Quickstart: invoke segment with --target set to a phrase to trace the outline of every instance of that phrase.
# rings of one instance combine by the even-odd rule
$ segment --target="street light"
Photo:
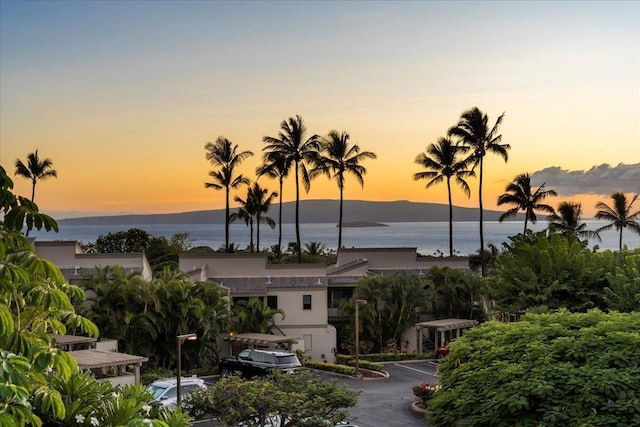
[[[359,371],[359,308],[360,304],[367,304],[367,300],[357,299],[355,301],[355,361],[355,368],[356,378],[358,379],[360,378]]]
[[[197,340],[197,335],[194,333],[190,333],[188,334],[184,334],[176,336],[177,358],[177,405],[179,408],[181,401],[181,346],[184,341],[190,341]]]

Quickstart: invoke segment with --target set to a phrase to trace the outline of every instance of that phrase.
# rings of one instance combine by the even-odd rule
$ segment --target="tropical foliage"
[[[464,112],[461,117],[457,125],[448,130],[448,134],[459,139],[460,143],[464,146],[469,148],[470,153],[465,161],[472,166],[472,169],[479,168],[479,179],[478,190],[479,208],[480,216],[479,220],[480,230],[480,253],[484,253],[483,210],[483,204],[482,195],[484,172],[484,159],[487,154],[491,153],[499,155],[503,158],[505,162],[508,160],[508,152],[510,145],[501,143],[502,135],[498,134],[504,115],[499,116],[494,125],[490,128],[488,116],[476,107]],[[481,259],[481,274],[485,277],[486,270],[483,256]]]
[[[548,228],[551,233],[558,233],[567,238],[571,238],[575,240],[594,238],[600,240],[599,232],[587,229],[586,223],[582,222],[582,208],[580,203],[570,202],[561,202],[558,206],[557,212],[552,213],[548,218],[549,224]],[[585,246],[589,242],[583,241]]]
[[[449,210],[449,250],[450,256],[453,256],[453,208],[451,188],[451,178],[455,178],[456,183],[459,185],[467,197],[470,197],[470,188],[465,179],[471,176],[475,176],[475,172],[468,170],[465,162],[460,160],[458,156],[465,153],[470,147],[454,145],[451,139],[447,138],[440,138],[436,144],[432,144],[427,147],[426,153],[421,153],[416,157],[415,162],[423,167],[427,171],[422,171],[414,174],[414,180],[427,180],[426,189],[445,180],[447,185]]]
[[[281,130],[277,137],[266,136],[262,137],[265,144],[263,148],[264,155],[264,159],[273,161],[279,157],[283,167],[293,167],[295,174],[296,201],[295,206],[295,217],[296,239],[298,259],[298,263],[302,263],[302,250],[300,232],[300,222],[299,207],[300,193],[299,188],[301,179],[307,193],[310,188],[310,178],[307,166],[316,156],[321,146],[320,137],[314,134],[306,138],[307,129],[301,116],[297,115],[295,118],[291,118],[282,121],[280,126]]]
[[[278,315],[283,319],[285,318],[285,310],[268,307],[261,299],[254,297],[250,297],[252,298],[239,300],[234,306],[231,330],[238,333],[246,332],[271,333],[275,323],[275,316]]]
[[[280,258],[282,251],[282,213],[283,191],[283,186],[284,180],[288,175],[291,168],[291,159],[286,156],[285,154],[278,151],[274,151],[272,152],[265,152],[263,156],[263,165],[259,166],[256,172],[258,177],[265,175],[269,177],[278,179],[279,187],[279,196],[278,243],[275,252],[277,258]]]
[[[256,226],[256,247],[258,252],[260,252],[260,224],[263,223],[274,229],[275,225],[275,221],[271,218],[265,215],[270,208],[273,199],[277,197],[277,193],[273,192],[269,194],[267,189],[260,186],[258,182],[254,182],[252,186],[248,186],[246,200],[237,196],[233,199],[240,204],[238,211],[231,214],[230,219],[231,222],[241,218],[250,228],[250,243],[249,248],[250,252],[254,252],[253,237],[254,235],[253,230],[254,223]]]
[[[185,274],[167,267],[151,281],[145,281],[136,272],[127,274],[121,266],[96,267],[96,272],[88,277],[85,288],[89,296],[87,303],[78,303],[78,310],[97,324],[103,336],[118,340],[124,352],[146,356],[150,358],[150,365],[167,369],[176,367],[177,358],[175,341],[177,334],[196,333],[199,340],[184,342],[182,352],[182,359],[185,369],[206,368],[210,369],[219,352],[219,336],[229,316],[226,294],[221,287],[213,283],[191,282]]]
[[[526,315],[521,321],[510,323],[488,322],[470,330],[449,345],[450,353],[439,366],[440,388],[428,403],[427,421],[433,426],[623,426],[640,425],[640,392],[638,388],[640,377],[636,355],[640,344],[640,312],[621,313],[592,310],[586,313],[571,313],[564,310],[554,314]]]
[[[24,225],[16,211],[34,207],[29,213],[37,230],[46,223],[51,229],[56,222],[39,212],[33,203],[23,204],[21,198],[12,194],[13,183],[0,166],[0,208],[4,221],[0,221],[0,350],[0,425],[9,427],[30,425],[65,426],[136,426],[145,423],[160,427],[187,426],[186,420],[179,411],[171,414],[150,405],[151,397],[142,386],[115,390],[111,383],[98,381],[90,374],[80,372],[72,355],[54,347],[56,335],[82,333],[95,337],[99,334],[95,324],[75,311],[71,301],[82,301],[86,295],[80,288],[67,284],[59,269],[51,262],[38,257],[21,231]]]
[[[220,167],[216,170],[210,171],[209,174],[213,182],[205,182],[205,187],[225,191],[225,245],[224,250],[229,252],[229,237],[230,207],[229,202],[230,194],[230,190],[237,188],[242,184],[248,184],[248,179],[241,174],[235,175],[235,168],[254,154],[250,151],[238,151],[238,145],[233,143],[223,136],[219,136],[214,143],[209,142],[205,145],[206,157],[214,167]]]
[[[509,249],[496,257],[493,276],[487,281],[491,298],[497,310],[515,312],[537,307],[551,310],[565,308],[574,311],[585,311],[592,308],[599,308],[605,310],[618,310],[639,309],[640,293],[640,250],[614,252],[610,251],[594,252],[584,248],[579,241],[556,234],[546,237],[542,232],[531,239],[519,237],[512,238]]]
[[[336,180],[339,190],[339,218],[338,225],[339,229],[338,240],[338,248],[342,248],[343,197],[346,175],[353,175],[362,186],[364,186],[364,174],[366,174],[366,168],[360,164],[366,159],[376,159],[376,154],[369,151],[360,151],[360,147],[357,144],[349,145],[350,135],[344,131],[340,133],[335,130],[331,130],[327,137],[322,140],[320,152],[313,159],[314,167],[311,173],[311,178],[322,173]]]
[[[507,218],[517,215],[520,210],[524,210],[525,217],[523,234],[527,230],[527,226],[529,219],[534,225],[537,221],[536,211],[540,211],[549,213],[553,213],[554,209],[550,205],[542,203],[547,197],[558,196],[554,190],[544,190],[545,184],[543,184],[534,191],[531,185],[531,179],[530,174],[527,173],[518,175],[506,188],[506,192],[499,197],[497,202],[498,206],[505,204],[514,205],[514,207],[510,209],[499,217],[500,223]]]
[[[183,406],[198,418],[208,418],[215,417],[221,426],[270,426],[277,425],[281,427],[330,427],[346,420],[348,413],[346,409],[356,405],[359,392],[354,391],[345,386],[339,386],[334,383],[324,381],[315,377],[307,370],[294,375],[282,374],[275,374],[269,377],[250,380],[244,380],[234,376],[223,378],[210,388],[198,390],[185,398]]]
[[[32,186],[31,202],[34,202],[36,185],[38,181],[47,179],[53,177],[57,177],[57,171],[53,169],[53,164],[51,160],[47,158],[41,160],[38,155],[38,149],[34,153],[30,153],[27,157],[27,164],[24,163],[18,158],[15,163],[16,170],[15,175],[31,180]]]
[[[640,195],[636,194],[629,201],[624,193],[616,192],[611,195],[613,204],[610,206],[603,202],[597,203],[596,207],[598,210],[595,217],[611,223],[599,228],[598,232],[609,229],[614,228],[619,232],[619,249],[622,250],[622,235],[623,229],[628,228],[636,233],[640,234],[640,209],[633,212],[633,205]]]

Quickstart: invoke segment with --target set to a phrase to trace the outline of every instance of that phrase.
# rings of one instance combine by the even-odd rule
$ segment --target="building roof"
[[[140,365],[144,362],[148,361],[148,358],[140,356],[101,350],[89,349],[87,350],[70,351],[69,353],[76,361],[80,369],[91,369],[135,364]]]
[[[244,278],[236,277],[226,278],[222,277],[214,278],[210,278],[209,281],[215,282],[231,289],[231,293],[235,295],[266,295],[268,288],[289,288],[293,289],[298,288],[323,288],[327,286],[327,277],[268,277],[254,277]]]
[[[56,347],[61,348],[66,348],[69,346],[77,344],[94,343],[98,339],[86,336],[66,335],[61,335],[49,334],[49,337],[55,340]]]
[[[465,319],[460,319],[450,318],[448,319],[435,320],[429,321],[416,323],[415,325],[417,329],[429,328],[434,329],[439,332],[444,331],[450,330],[470,328],[476,326],[479,322],[475,320]]]
[[[225,341],[236,342],[246,344],[273,346],[283,343],[289,343],[289,344],[298,342],[299,338],[287,336],[256,333],[240,333],[242,334],[230,335],[224,338]]]

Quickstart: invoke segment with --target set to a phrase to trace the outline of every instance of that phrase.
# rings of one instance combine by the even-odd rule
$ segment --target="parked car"
[[[155,381],[146,388],[154,395],[154,400],[160,403],[161,405],[170,409],[174,409],[177,405],[177,378],[169,378]],[[181,399],[191,392],[198,388],[206,387],[204,380],[195,376],[193,377],[182,377],[180,383]]]
[[[247,378],[255,376],[263,376],[269,373],[276,371],[284,373],[290,373],[298,371],[302,366],[295,353],[288,351],[272,349],[245,349],[235,356],[223,358],[219,364],[219,371],[221,376],[225,377],[235,372],[239,372],[241,376]]]

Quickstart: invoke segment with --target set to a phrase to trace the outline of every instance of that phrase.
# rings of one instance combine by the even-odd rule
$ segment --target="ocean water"
[[[448,222],[402,222],[400,223],[386,223],[386,227],[352,227],[343,228],[342,242],[344,247],[415,247],[421,255],[448,255]],[[58,233],[39,231],[33,231],[29,234],[39,240],[76,240],[84,243],[93,242],[101,235],[133,228],[140,228],[154,235],[168,238],[177,233],[187,232],[194,246],[208,246],[216,249],[224,245],[224,224],[145,224],[88,226],[62,224]],[[479,222],[453,222],[453,234],[454,254],[465,255],[476,253],[479,249]],[[323,243],[328,250],[337,250],[338,229],[335,223],[327,223],[313,224],[300,224],[302,244],[315,241]],[[523,232],[523,223],[514,221],[502,222],[484,222],[485,245],[493,244],[499,247],[511,236]],[[618,250],[618,234],[615,229],[601,233],[602,241],[590,240],[589,245],[592,249],[596,244],[600,250]],[[249,244],[249,228],[243,224],[234,223],[230,225],[230,240],[245,249]],[[278,242],[278,228],[272,229],[265,225],[260,226],[260,245],[263,250]],[[640,235],[625,229],[623,233],[623,244],[631,249],[640,247]],[[288,242],[295,242],[295,223],[283,224],[282,246],[286,247]],[[587,228],[593,230],[607,224],[596,220],[586,220]],[[540,221],[532,227],[534,231],[544,230],[547,225],[546,221]],[[254,246],[256,241],[254,225]]]

